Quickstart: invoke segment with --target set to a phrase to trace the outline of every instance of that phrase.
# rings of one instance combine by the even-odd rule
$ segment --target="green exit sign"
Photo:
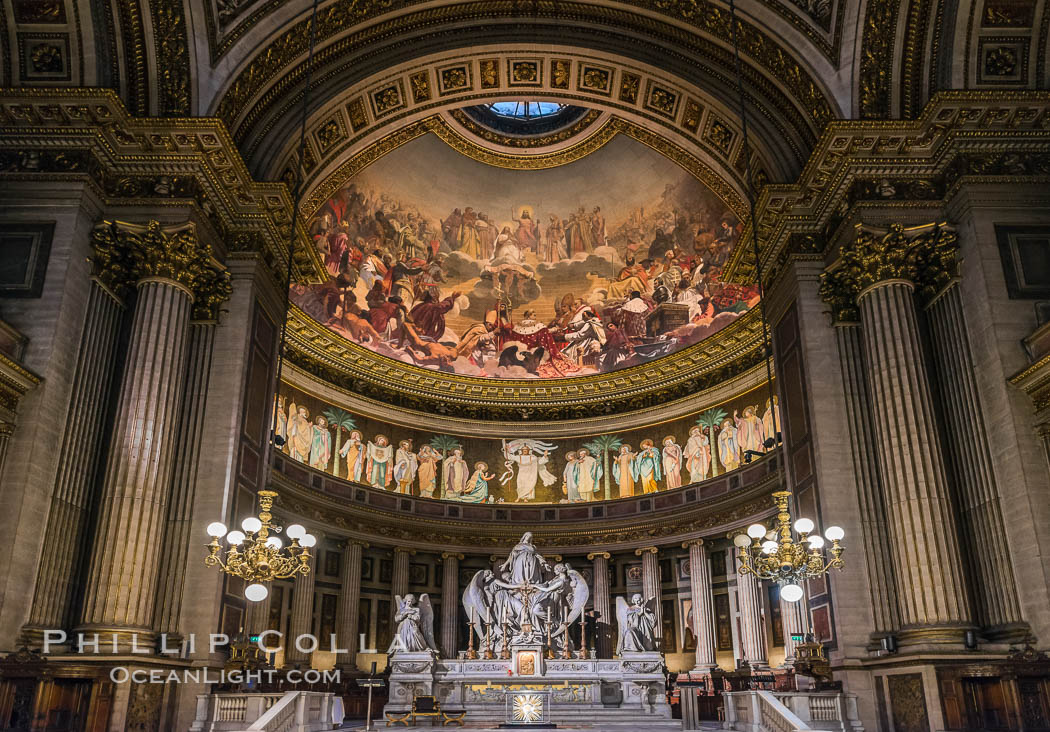
[[[803,642],[804,637],[803,634],[791,634],[791,640],[794,642]]]

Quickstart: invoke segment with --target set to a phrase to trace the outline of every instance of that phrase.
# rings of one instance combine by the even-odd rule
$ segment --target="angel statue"
[[[399,595],[395,595],[398,609],[394,619],[397,624],[396,633],[387,653],[391,654],[399,652],[417,652],[430,650],[438,651],[433,634],[433,610],[428,594],[422,593],[417,606],[414,594],[406,594],[403,598]]]
[[[622,597],[616,597],[616,612],[619,630],[619,636],[616,653],[631,652],[651,652],[656,650],[656,629],[655,596],[644,601],[640,594],[634,593],[629,603]]]

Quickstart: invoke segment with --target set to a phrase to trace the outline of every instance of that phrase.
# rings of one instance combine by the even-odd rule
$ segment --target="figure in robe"
[[[613,458],[612,475],[618,486],[620,498],[630,497],[634,495],[635,483],[633,465],[636,455],[629,444],[620,446],[619,453]]]
[[[506,461],[518,464],[516,487],[516,497],[515,502],[527,502],[535,499],[535,491],[537,480],[541,479],[545,486],[551,486],[556,480],[555,476],[548,472],[546,466],[549,462],[549,453],[545,452],[539,456],[533,454],[529,445],[524,444],[515,452],[505,451]]]
[[[528,209],[524,209],[518,221],[518,227],[515,236],[520,247],[525,250],[537,251],[540,232],[539,227],[531,217]]]
[[[395,492],[403,494],[411,494],[411,486],[418,469],[418,460],[416,455],[412,450],[412,444],[410,440],[401,440],[395,455],[393,471],[393,477],[397,484],[397,488]]]
[[[605,329],[592,311],[588,310],[583,313],[580,320],[570,325],[565,334],[565,338],[568,344],[562,351],[562,355],[574,362],[577,366],[582,366],[584,357],[596,354],[601,351],[607,340]]]
[[[475,259],[481,259],[483,255],[481,239],[477,226],[477,215],[470,206],[464,210],[457,235],[457,249],[465,255]]]
[[[607,245],[606,224],[605,219],[601,212],[600,207],[596,206],[591,215],[589,223],[590,223],[593,244],[596,248]]]
[[[423,445],[418,452],[418,475],[420,491],[420,496],[426,498],[432,498],[436,487],[437,473],[437,464],[441,457],[439,452],[430,445]]]
[[[469,474],[469,467],[463,457],[463,450],[456,448],[443,464],[445,498],[456,499],[466,491]]]
[[[446,315],[453,307],[459,292],[454,292],[450,296],[438,301],[432,290],[427,290],[421,301],[410,310],[410,318],[420,335],[428,337],[435,341],[440,339],[446,330]]]
[[[313,426],[309,420],[309,411],[304,407],[300,406],[297,410],[293,410],[295,415],[290,418],[288,428],[288,441],[289,453],[292,458],[304,463],[309,463],[309,459],[313,440]]]
[[[640,443],[640,450],[634,460],[632,467],[635,481],[641,485],[643,494],[658,492],[658,482],[662,477],[661,466],[662,460],[659,451],[655,448],[652,440],[646,439]]]
[[[278,396],[275,407],[274,430],[276,436],[282,439],[276,442],[280,443],[278,449],[287,453],[288,449],[287,443],[288,427],[288,417],[286,409],[284,396]]]
[[[386,653],[395,654],[399,652],[417,652],[429,650],[438,650],[433,634],[433,610],[428,595],[425,593],[420,596],[419,604],[415,605],[415,595],[409,594],[403,597],[395,595],[397,606],[394,621],[397,625],[394,638]]]
[[[740,452],[737,440],[737,431],[731,419],[726,419],[721,426],[721,430],[718,436],[718,456],[721,463],[725,470],[728,471],[736,469],[740,463]]]
[[[532,533],[527,531],[510,553],[507,560],[499,567],[500,571],[507,571],[510,575],[510,582],[515,585],[520,585],[526,582],[535,585],[543,582],[543,570],[550,571],[550,566],[544,558],[537,551],[532,541]]]
[[[559,217],[555,215],[551,215],[546,230],[545,238],[540,259],[545,262],[552,263],[557,262],[567,257],[564,228]]]
[[[590,454],[590,450],[586,448],[581,448],[578,453],[577,466],[578,475],[577,482],[577,488],[582,501],[593,501],[599,489],[599,482],[603,475],[603,469],[601,464],[595,457]]]
[[[636,340],[645,338],[647,334],[647,316],[654,308],[650,301],[643,297],[640,291],[635,290],[630,293],[629,299],[619,308],[619,314],[621,325],[628,337]]]
[[[357,482],[361,482],[362,474],[364,469],[366,448],[363,441],[363,437],[361,431],[353,430],[348,439],[341,448],[339,454],[346,460],[347,473],[348,479]]]
[[[673,436],[668,436],[663,439],[662,460],[663,471],[667,489],[673,489],[681,487],[681,472],[683,461],[683,452],[682,447],[678,444]]]
[[[367,445],[367,462],[366,471],[370,485],[375,488],[386,490],[392,481],[393,473],[391,464],[394,450],[384,435],[378,435],[374,443],[369,441]]]
[[[616,597],[616,611],[619,629],[616,653],[621,654],[625,652],[651,652],[656,650],[657,622],[655,611],[656,597],[644,602],[640,594],[635,593],[628,602],[622,597]]]
[[[741,455],[746,449],[762,453],[765,449],[763,443],[765,438],[763,424],[756,414],[756,406],[747,406],[742,416],[738,416],[736,409],[733,414],[737,433],[737,441]]]
[[[684,452],[691,483],[695,483],[706,479],[710,466],[711,459],[710,444],[709,440],[702,430],[700,426],[693,426],[690,430]]]
[[[776,432],[783,432],[783,424],[781,421],[777,397],[773,395],[772,400],[766,399],[766,408],[762,418],[763,428],[764,434],[767,438],[771,437],[776,438]]]
[[[578,477],[577,454],[574,450],[565,454],[566,464],[563,470],[563,484],[562,489],[567,498],[568,502],[573,503],[582,501],[577,485]]]
[[[459,500],[470,503],[483,503],[489,500],[489,494],[488,481],[492,480],[497,476],[487,473],[488,467],[487,463],[483,462],[479,462],[475,464],[475,472],[467,479],[466,489],[461,495]]]
[[[331,456],[331,435],[329,431],[326,418],[322,416],[318,416],[315,423],[312,427],[312,435],[309,460],[309,466],[323,470],[327,468],[328,462]]]

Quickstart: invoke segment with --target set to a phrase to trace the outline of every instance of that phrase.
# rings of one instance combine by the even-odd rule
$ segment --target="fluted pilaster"
[[[443,565],[442,578],[442,584],[441,629],[440,642],[446,657],[455,657],[458,651],[459,568],[459,562],[465,557],[461,554],[448,552],[443,552],[441,556]]]
[[[91,286],[73,380],[69,409],[61,431],[60,452],[62,456],[52,493],[36,586],[26,632],[31,634],[49,628],[69,628],[74,623],[75,601],[78,595],[78,570],[88,530],[87,524],[105,429],[103,425],[113,380],[115,351],[124,307],[114,294],[96,281]]]
[[[398,606],[396,596],[403,596],[407,594],[409,589],[409,568],[410,558],[416,551],[399,547],[394,549],[391,589],[391,599],[392,617],[397,614]]]
[[[171,480],[176,426],[185,385],[184,372],[188,345],[192,294],[187,288],[170,279],[148,279],[140,281],[126,365],[117,405],[112,439],[102,491],[96,538],[89,571],[82,620],[86,629],[150,632],[152,623],[165,511]]]
[[[609,563],[611,556],[608,552],[595,552],[587,555],[587,559],[592,561],[593,585],[593,608],[596,614],[596,621],[597,627],[593,629],[594,637],[594,647],[599,658],[611,658],[613,653],[612,632],[612,621],[610,604]]]
[[[315,569],[317,560],[315,556],[311,554],[308,564],[310,571],[304,575],[296,575],[293,586],[292,606],[289,621],[289,637],[284,639],[285,653],[285,664],[289,666],[308,666],[309,656],[296,648],[296,638],[312,633],[313,626],[315,597]],[[320,536],[317,543],[320,544]]]
[[[737,594],[740,617],[741,648],[746,662],[753,667],[763,667],[768,665],[768,656],[765,627],[763,622],[761,594],[762,583],[753,575],[741,572],[738,562],[737,577]]]
[[[338,629],[339,647],[348,649],[349,653],[345,663],[350,666],[355,665],[359,642],[359,613],[361,572],[363,551],[369,544],[353,539],[347,541],[343,556],[341,578],[342,586],[338,603]]]
[[[208,397],[208,386],[211,369],[215,325],[215,321],[199,321],[191,324],[189,352],[186,374],[185,397],[179,423],[170,501],[168,507],[160,574],[166,581],[158,588],[155,627],[162,632],[178,635],[185,586],[186,566],[191,548],[199,543],[191,539],[191,526],[205,411]]]
[[[919,337],[911,282],[899,280],[883,281],[861,293],[859,301],[864,332],[872,406],[895,559],[902,630],[901,643],[950,642],[959,640],[970,621],[962,564],[933,405]]]
[[[897,604],[895,571],[889,541],[884,495],[875,441],[875,434],[868,386],[865,375],[865,360],[863,340],[859,323],[836,323],[835,330],[839,351],[853,464],[861,513],[862,536],[867,577],[869,582],[875,635],[896,631],[900,624]]]
[[[780,597],[779,602],[784,639],[785,665],[792,665],[795,660],[795,653],[798,642],[792,639],[792,635],[804,635],[810,632],[809,614],[806,594],[798,602],[789,602]]]
[[[689,549],[690,582],[693,619],[693,631],[696,639],[695,668],[699,671],[708,671],[717,666],[714,630],[714,615],[711,572],[707,548],[702,539],[697,539],[683,544],[683,548]]]
[[[4,422],[0,422],[0,474],[2,476],[8,447],[9,439],[13,431],[13,427],[10,423]]]
[[[656,622],[656,634],[661,643],[663,634],[662,600],[660,571],[658,557],[658,549],[654,546],[636,549],[635,554],[642,558],[642,577],[643,599],[647,601],[651,598],[655,598]]]
[[[1006,630],[1010,625],[1020,639],[1027,634],[1027,625],[1023,623],[1002,510],[1000,493],[993,470],[988,429],[982,417],[983,411],[976,381],[974,361],[964,320],[959,286],[953,282],[927,305],[927,314],[930,334],[937,365],[938,385],[947,423],[949,452],[958,489],[959,514],[962,520],[965,554],[976,580],[973,584],[978,621],[983,626]]]
[[[255,602],[248,601],[245,612],[244,629],[245,635],[250,637],[259,634],[268,629],[272,595],[272,583],[265,583],[268,590],[268,594],[263,600]]]

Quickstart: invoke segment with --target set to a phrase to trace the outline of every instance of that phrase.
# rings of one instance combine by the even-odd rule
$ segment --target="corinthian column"
[[[856,294],[864,334],[868,381],[896,570],[901,625],[900,645],[959,642],[970,623],[966,586],[932,398],[922,350],[914,302],[915,251],[928,244],[935,231],[907,232],[897,225],[887,235],[879,236],[859,230],[852,245],[843,249],[844,272]]]
[[[745,661],[752,667],[764,667],[768,665],[766,636],[762,613],[761,590],[762,584],[754,575],[742,572],[737,558],[737,596],[740,615],[741,647]]]
[[[717,666],[714,630],[714,616],[711,573],[707,549],[701,538],[683,543],[683,548],[689,549],[690,585],[693,619],[693,631],[696,639],[695,670],[706,673]]]
[[[642,576],[643,600],[647,601],[651,598],[655,598],[656,630],[656,636],[658,640],[658,646],[662,645],[663,629],[662,606],[660,571],[658,560],[658,549],[654,546],[635,549],[635,554],[642,557]]]
[[[927,318],[936,364],[937,381],[947,423],[949,453],[958,489],[959,514],[962,521],[964,552],[976,580],[973,584],[978,621],[983,627],[997,630],[999,637],[1007,636],[1019,641],[1028,634],[1028,625],[1023,622],[1003,517],[1000,493],[993,469],[989,436],[975,376],[976,371],[964,317],[957,275],[957,238],[953,231],[942,229],[939,236],[921,254],[920,272],[921,294],[926,303]]]
[[[116,232],[104,225],[93,233],[95,278],[90,291],[74,374],[69,409],[64,421],[59,450],[62,458],[51,494],[51,505],[44,531],[43,548],[29,620],[23,632],[31,638],[50,628],[70,628],[74,623],[72,603],[77,594],[78,557],[87,530],[88,512],[96,486],[95,480],[104,432],[103,425],[113,380],[115,353],[124,306],[123,297],[133,284],[110,263],[106,253],[118,246]]]
[[[361,572],[363,549],[368,547],[368,543],[350,538],[346,543],[343,558],[341,578],[342,585],[338,603],[338,633],[339,647],[348,649],[348,655],[344,663],[353,668],[359,646],[359,611]]]
[[[459,563],[465,555],[449,552],[443,552],[441,556],[443,564],[442,583],[442,609],[440,643],[446,657],[455,657],[458,650],[458,621],[459,599],[458,595],[459,579]]]
[[[313,625],[315,597],[315,575],[316,557],[312,554],[308,562],[309,572],[294,577],[292,605],[289,621],[289,637],[284,639],[285,653],[285,665],[299,667],[308,665],[309,655],[296,647],[297,639],[312,633]],[[310,647],[304,638],[303,647]],[[318,534],[318,546],[321,542],[321,538]]]
[[[592,569],[594,590],[593,599],[593,607],[596,614],[596,627],[594,628],[595,648],[598,658],[612,658],[610,597],[609,578],[609,560],[611,556],[608,552],[595,552],[587,555],[587,559],[592,561],[593,565]]]
[[[99,519],[87,580],[82,618],[83,630],[116,633],[121,643],[126,643],[134,632],[140,634],[140,647],[152,634],[152,623],[167,501],[171,483],[177,420],[183,399],[190,318],[195,292],[215,270],[208,252],[199,246],[192,227],[165,233],[155,221],[144,227],[126,227],[122,232],[129,260],[140,278],[125,368],[118,398],[110,448],[101,495]]]

